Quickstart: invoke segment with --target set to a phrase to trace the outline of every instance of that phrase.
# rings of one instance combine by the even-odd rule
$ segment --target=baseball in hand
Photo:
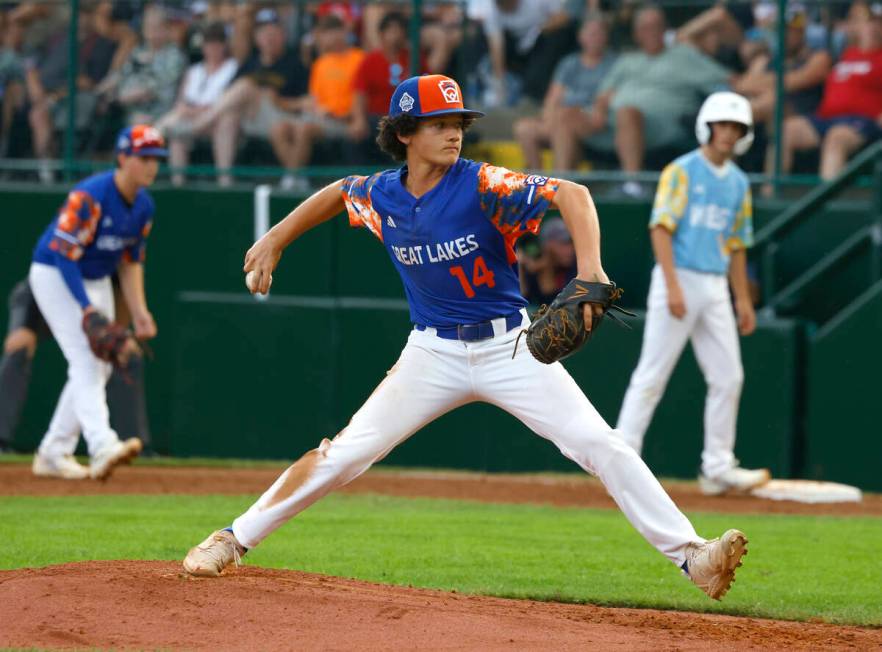
[[[255,270],[251,270],[246,275],[245,282],[248,289],[252,294],[257,293],[258,287],[257,288],[258,276]],[[273,277],[270,274],[268,290],[272,286]]]

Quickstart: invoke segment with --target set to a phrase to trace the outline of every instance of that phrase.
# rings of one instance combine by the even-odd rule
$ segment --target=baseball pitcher
[[[769,480],[767,469],[753,470],[740,468],[734,454],[737,409],[743,380],[738,334],[749,335],[755,330],[755,314],[748,290],[746,267],[746,250],[753,241],[751,193],[747,177],[731,159],[747,151],[753,140],[753,121],[749,101],[733,92],[717,92],[708,97],[700,109],[695,128],[700,147],[668,164],[661,175],[650,222],[651,240],[657,264],[652,271],[642,351],[623,401],[617,428],[634,451],[641,452],[644,435],[670,376],[686,344],[690,341],[708,387],[704,416],[704,444],[699,481],[703,493],[715,496],[730,491],[746,491]],[[730,283],[735,295],[735,315],[731,308]]]
[[[116,467],[138,455],[143,445],[137,437],[121,441],[110,425],[105,386],[113,366],[126,367],[131,356],[138,353],[135,338],[146,339],[156,336],[157,327],[145,301],[143,268],[146,240],[153,222],[154,202],[145,189],[152,184],[158,171],[159,159],[167,155],[163,137],[149,125],[138,125],[124,129],[116,139],[117,169],[91,176],[76,186],[37,243],[28,278],[33,297],[68,364],[67,380],[52,418],[32,463],[34,475],[73,479],[106,479]],[[112,322],[115,312],[111,275],[115,270],[132,317],[135,334]],[[90,458],[89,468],[81,466],[73,456],[81,431],[86,441]]]
[[[514,347],[520,331],[530,325],[519,286],[514,242],[524,233],[537,231],[546,210],[558,208],[571,233],[577,256],[578,276],[543,317],[544,327],[528,338],[555,357],[567,354],[556,346],[555,324],[595,330],[615,291],[601,265],[599,225],[595,209],[586,187],[566,181],[516,172],[460,158],[464,130],[482,114],[464,108],[458,83],[439,74],[405,79],[393,94],[388,115],[381,121],[378,144],[405,166],[368,176],[349,176],[314,194],[259,240],[246,254],[244,271],[253,274],[252,291],[265,293],[285,247],[309,229],[346,210],[351,225],[367,229],[383,244],[403,282],[414,327],[397,362],[340,434],[299,458],[246,512],[190,550],[182,565],[192,575],[214,576],[294,516],[332,490],[351,481],[430,421],[464,404],[480,400],[504,408],[586,470],[597,475],[635,528],[711,597],[719,598],[728,590],[748,541],[742,533],[733,529],[711,542],[699,537],[686,517],[679,511],[638,455],[608,426],[559,362],[539,362],[528,346]],[[582,297],[579,317],[565,311],[567,297]]]

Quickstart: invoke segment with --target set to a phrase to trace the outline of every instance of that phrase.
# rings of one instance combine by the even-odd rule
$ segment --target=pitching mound
[[[182,575],[178,563],[115,561],[68,564],[44,568],[0,571],[0,647],[228,650],[348,649],[579,649],[594,648],[655,649],[877,649],[882,646],[882,630],[646,610],[617,609],[471,596],[435,591],[388,586],[291,571],[269,570],[245,566],[218,579],[191,579]]]

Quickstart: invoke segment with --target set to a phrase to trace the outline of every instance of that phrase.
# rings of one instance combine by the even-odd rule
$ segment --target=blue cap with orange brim
[[[140,124],[125,128],[118,134],[115,149],[116,153],[130,156],[153,157],[167,157],[168,151],[162,134],[152,125]]]
[[[401,82],[397,87],[390,102],[389,117],[394,117],[400,115],[410,115],[416,117],[424,117],[460,114],[469,117],[484,117],[484,113],[476,110],[466,109],[463,105],[461,89],[455,80],[443,75],[435,74],[412,77]]]

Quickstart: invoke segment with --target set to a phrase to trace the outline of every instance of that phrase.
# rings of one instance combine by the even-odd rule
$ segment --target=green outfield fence
[[[148,248],[146,271],[148,297],[160,329],[147,375],[149,409],[157,450],[173,455],[266,458],[292,458],[339,431],[394,363],[410,328],[401,284],[382,247],[367,232],[350,229],[344,216],[311,232],[290,247],[275,275],[274,292],[267,301],[257,301],[245,292],[241,270],[243,256],[255,233],[254,193],[232,190],[185,190],[156,187],[157,219]],[[882,445],[873,427],[876,356],[882,293],[877,284],[850,308],[820,326],[794,315],[761,318],[757,334],[742,341],[746,377],[736,452],[745,465],[768,465],[779,476],[804,476],[851,482],[868,489],[882,489],[877,469]],[[488,405],[472,405],[447,415],[392,453],[390,463],[508,471],[575,468],[551,445],[530,433],[513,418]],[[704,387],[695,360],[687,353],[678,367],[646,439],[646,458],[656,473],[682,477],[695,476],[701,447]],[[602,225],[605,268],[625,289],[626,306],[643,309],[652,261],[646,226],[649,203],[636,201],[602,201],[598,202]],[[565,363],[605,418],[614,424],[625,387],[640,351],[642,319],[636,319],[634,332],[605,325],[588,348]],[[64,197],[64,186],[42,190],[2,187],[4,237],[0,246],[0,287],[7,289],[26,274],[32,245]],[[43,433],[64,380],[64,366],[56,344],[38,350],[32,388],[15,446],[32,449]],[[830,234],[846,234],[870,218],[867,203],[838,200],[814,216]],[[271,219],[279,220],[299,198],[275,193],[268,198]],[[757,203],[757,225],[761,229],[787,206],[784,202]],[[820,244],[808,235],[792,249],[804,249],[802,264],[816,256]],[[800,263],[795,253],[778,261],[783,274]]]

